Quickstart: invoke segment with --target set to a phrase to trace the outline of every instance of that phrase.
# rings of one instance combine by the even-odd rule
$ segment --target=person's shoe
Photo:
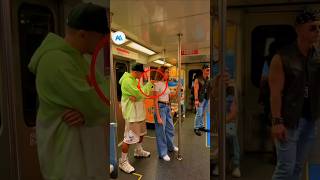
[[[131,166],[128,160],[129,159],[124,159],[123,161],[121,157],[119,160],[119,168],[126,173],[127,173],[129,174],[134,172],[135,170],[133,166]]]
[[[181,116],[184,118],[185,118],[185,115]]]
[[[210,130],[205,128],[206,127],[202,127],[198,129],[201,131],[206,132],[210,132]]]
[[[173,150],[174,152],[178,152],[179,150],[179,148],[175,146],[174,146]]]
[[[194,133],[199,136],[203,135],[202,134],[202,132],[198,129],[194,129]]]
[[[172,150],[167,150],[170,152],[178,152],[179,148],[178,150],[178,147],[174,146]]]
[[[233,169],[232,173],[232,177],[240,178],[241,177],[241,173],[239,167],[238,167],[234,169]]]
[[[170,157],[167,155],[164,156],[160,159],[164,159],[162,160],[169,162],[170,161]]]
[[[134,157],[139,158],[145,158],[150,157],[151,153],[142,149],[141,150],[135,149],[134,152]]]
[[[110,172],[111,174],[114,170],[114,167],[111,163],[110,165]]]

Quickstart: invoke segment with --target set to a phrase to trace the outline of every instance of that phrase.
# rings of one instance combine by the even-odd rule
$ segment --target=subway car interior
[[[280,42],[280,47],[294,42],[296,37],[294,20],[298,12],[306,9],[319,10],[320,4],[319,0],[143,0],[0,0],[0,35],[1,39],[0,62],[0,111],[0,179],[23,179],[42,180],[37,153],[36,124],[36,116],[38,104],[35,81],[35,77],[28,69],[30,58],[50,31],[64,37],[65,21],[69,10],[80,2],[89,2],[106,7],[109,11],[110,37],[110,49],[104,49],[105,53],[99,53],[96,64],[96,69],[104,74],[111,92],[107,97],[111,102],[110,107],[111,113],[108,119],[109,134],[107,136],[109,148],[109,162],[106,162],[106,171],[112,179],[127,180],[143,179],[148,180],[193,180],[219,179],[270,180],[277,162],[271,132],[271,122],[264,115],[264,105],[259,101],[261,90],[260,85],[265,62],[273,42]],[[126,123],[121,110],[121,87],[118,83],[125,72],[130,72],[135,63],[144,64],[145,76],[140,78],[147,82],[161,65],[168,68],[169,76],[167,82],[170,93],[178,95],[170,100],[170,115],[173,120],[174,143],[178,148],[177,152],[169,152],[170,161],[159,158],[157,147],[157,136],[154,112],[154,98],[146,96],[145,101],[147,133],[144,137],[143,148],[152,154],[149,158],[138,159],[134,157],[133,148],[129,149],[128,155],[130,163],[136,170],[132,173],[126,173],[119,168],[119,161]],[[232,160],[228,155],[234,151],[221,133],[221,126],[214,109],[214,100],[209,100],[207,108],[203,110],[204,127],[211,132],[196,133],[195,128],[196,110],[194,96],[194,83],[196,78],[202,76],[204,65],[210,65],[210,79],[215,79],[223,67],[229,75],[229,85],[232,85],[237,104],[237,115],[235,126],[239,146],[240,158],[239,172],[233,173]],[[318,135],[303,170],[303,180],[320,180],[320,136]],[[218,101],[221,107],[225,105],[223,101]],[[220,147],[222,141],[226,143],[225,146]],[[88,56],[88,61],[93,57]]]

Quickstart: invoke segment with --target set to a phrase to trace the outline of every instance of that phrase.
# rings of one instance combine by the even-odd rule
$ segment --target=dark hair
[[[211,67],[207,64],[205,64],[202,66],[202,70],[209,68]]]
[[[296,25],[304,24],[310,22],[316,21],[319,20],[319,12],[313,11],[303,10],[305,11],[300,12],[297,16],[295,22]]]
[[[163,75],[158,72],[156,72],[155,75],[155,80],[158,80],[159,81],[163,79]],[[162,72],[164,74],[166,70],[170,69],[169,68],[165,66],[162,66],[158,68],[158,71]]]
[[[131,69],[132,71],[143,72],[144,72],[144,69],[143,64],[137,63],[133,65]]]

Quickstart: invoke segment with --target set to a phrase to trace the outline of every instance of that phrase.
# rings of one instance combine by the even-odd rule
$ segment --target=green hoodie
[[[121,86],[122,95],[121,100],[122,113],[125,120],[129,122],[137,122],[142,121],[146,119],[146,113],[144,105],[144,99],[146,98],[139,90],[137,86],[138,86],[138,82],[130,73],[126,72],[125,72],[119,81],[119,83]],[[145,94],[149,94],[153,88],[153,84],[149,81],[147,84],[141,87],[141,89]],[[136,97],[136,102],[133,103],[128,97],[132,96]]]
[[[102,148],[106,149],[103,138],[103,128],[107,121],[108,113],[108,108],[98,96],[93,87],[90,86],[87,80],[87,76],[89,73],[89,63],[78,50],[73,48],[65,42],[65,40],[55,34],[49,33],[40,46],[34,54],[29,65],[29,70],[36,75],[36,88],[39,98],[39,107],[37,117],[36,127],[38,154],[42,173],[45,179],[50,179],[55,180],[69,178],[77,178],[89,176],[90,172],[94,176],[104,176],[104,175],[91,172],[91,166],[84,157],[95,153],[94,147],[87,151],[89,146],[96,146],[96,149]],[[62,119],[63,112],[67,109],[76,109],[84,115],[85,123],[84,127],[69,127]],[[102,75],[97,73],[97,80],[106,95],[110,94]],[[98,159],[102,159],[103,155],[100,155]],[[97,129],[102,130],[97,133]],[[96,159],[93,155],[91,159]],[[104,165],[108,164],[105,160]]]

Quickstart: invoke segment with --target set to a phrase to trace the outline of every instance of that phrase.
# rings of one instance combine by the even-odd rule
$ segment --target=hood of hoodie
[[[37,73],[37,68],[41,59],[42,56],[49,51],[56,50],[60,50],[69,54],[75,53],[79,54],[80,52],[73,48],[68,44],[66,42],[63,38],[55,34],[51,33],[49,33],[38,48],[33,55],[29,64],[28,67],[31,72],[35,74]]]
[[[129,78],[135,79],[134,78],[130,73],[126,72],[122,75],[122,76],[119,81],[119,84],[122,85],[122,84],[124,80],[124,79]]]

